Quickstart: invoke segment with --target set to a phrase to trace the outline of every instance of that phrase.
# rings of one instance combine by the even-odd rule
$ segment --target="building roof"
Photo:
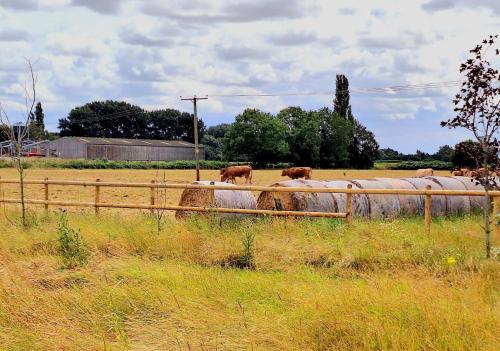
[[[140,139],[111,138],[84,137],[64,137],[60,139],[70,139],[88,144],[95,145],[109,145],[132,146],[143,146],[166,147],[179,147],[194,148],[195,145],[192,143],[176,140],[162,140]],[[201,144],[200,147],[204,147]]]

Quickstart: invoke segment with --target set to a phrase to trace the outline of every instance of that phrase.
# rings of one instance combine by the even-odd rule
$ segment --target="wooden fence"
[[[426,232],[430,232],[432,217],[431,210],[432,196],[485,196],[485,191],[469,190],[434,190],[429,186],[422,190],[400,189],[354,189],[350,184],[345,188],[320,188],[286,187],[256,186],[239,185],[233,186],[163,183],[153,181],[145,183],[104,182],[99,179],[95,181],[84,181],[50,180],[46,178],[42,180],[24,180],[25,185],[44,185],[44,199],[25,199],[26,204],[44,205],[45,210],[49,211],[49,206],[78,207],[93,207],[98,215],[101,208],[138,209],[151,211],[158,210],[189,211],[248,214],[278,216],[324,217],[345,219],[348,224],[352,221],[352,210],[353,206],[352,197],[355,194],[406,195],[425,196],[424,215],[424,220]],[[326,193],[341,193],[346,194],[346,212],[342,213],[265,210],[183,206],[163,204],[156,204],[155,189],[201,189],[214,190],[265,191],[278,193],[283,192]],[[122,203],[118,204],[101,202],[101,188],[143,188],[150,189],[150,204],[144,204]],[[95,187],[94,202],[60,201],[50,200],[49,185]],[[497,222],[500,211],[500,191],[489,191],[493,204],[494,233],[500,234],[500,227]],[[0,179],[0,194],[2,193],[1,184],[20,184],[19,179]],[[0,199],[0,203],[19,204],[21,199],[4,198],[3,195]]]

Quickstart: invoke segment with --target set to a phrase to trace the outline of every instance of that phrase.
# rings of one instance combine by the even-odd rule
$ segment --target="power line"
[[[384,87],[364,88],[353,88],[349,89],[350,93],[387,93],[391,94],[403,91],[414,90],[422,90],[457,86],[461,85],[461,81],[449,81],[445,82],[441,82],[405,85]],[[274,97],[297,96],[331,95],[335,94],[335,90],[329,91],[321,91],[299,92],[264,93],[248,94],[244,93],[238,94],[209,94],[206,96],[217,97]]]
[[[352,94],[360,93],[375,94],[380,93],[391,94],[396,94],[402,92],[414,90],[423,90],[450,87],[461,85],[462,81],[445,81],[441,82],[433,82],[417,84],[400,85],[385,87],[359,88],[350,88],[349,91]],[[308,96],[331,95],[335,94],[335,90],[329,91],[294,92],[272,93],[250,94],[211,94],[205,96],[207,97],[275,97],[298,96]],[[95,120],[91,119],[72,121],[67,120],[67,124],[77,124],[99,122],[109,120],[118,119],[135,114],[147,113],[149,111],[140,111],[129,109],[124,109],[124,110],[104,115],[95,114]]]

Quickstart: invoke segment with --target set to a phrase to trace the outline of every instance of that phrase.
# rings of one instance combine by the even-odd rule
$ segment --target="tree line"
[[[481,159],[482,149],[479,143],[471,140],[466,140],[456,144],[454,147],[447,145],[440,146],[437,152],[433,154],[426,153],[418,150],[414,153],[406,154],[402,153],[390,148],[384,148],[379,150],[379,161],[436,161],[451,162],[455,168],[468,168],[472,169],[477,167],[477,161]],[[488,157],[488,162],[492,165],[494,165],[498,157],[498,151],[496,148],[492,148]]]
[[[67,117],[59,120],[60,136],[75,136],[144,139],[173,140],[180,140],[194,142],[193,114],[179,111],[175,109],[164,109],[152,111],[147,111],[137,106],[121,101],[109,101],[95,101],[75,108],[70,111]],[[206,128],[204,122],[200,119],[198,125],[200,136],[203,137]]]
[[[299,107],[287,107],[275,115],[256,109],[247,109],[235,117],[235,122],[231,124],[222,124],[206,128],[203,120],[199,119],[199,133],[201,142],[205,145],[206,158],[210,160],[238,161],[251,162],[258,165],[283,162],[318,167],[343,167],[366,168],[371,167],[378,154],[378,145],[374,135],[353,116],[349,98],[348,80],[344,75],[338,75],[333,109],[323,108],[318,110],[306,111]],[[72,109],[67,117],[59,120],[60,136],[73,136],[152,139],[194,141],[193,122],[193,115],[173,109],[146,111],[139,107],[125,102],[111,101],[96,101]]]
[[[207,129],[206,134],[202,140],[206,147],[207,158],[218,160],[247,161],[256,164],[261,164],[281,162],[289,162],[295,165],[329,168],[336,167],[371,168],[378,155],[379,146],[374,135],[353,116],[349,98],[348,79],[343,75],[338,75],[333,110],[326,107],[318,110],[307,111],[299,107],[287,107],[275,115],[255,109],[247,109],[237,116],[234,123],[216,125]]]

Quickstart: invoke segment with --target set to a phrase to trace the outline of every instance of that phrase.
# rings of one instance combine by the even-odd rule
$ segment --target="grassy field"
[[[94,181],[98,178],[103,181],[132,182],[149,182],[153,180],[161,180],[165,178],[167,182],[180,183],[189,183],[195,179],[195,170],[168,170],[164,171],[146,170],[83,170],[61,169],[27,169],[26,174],[28,179],[43,179],[47,176],[49,179],[78,180]],[[334,179],[346,179],[384,177],[410,177],[415,175],[415,171],[407,170],[313,170],[313,179],[323,180]],[[106,188],[101,191],[101,198],[103,202],[149,204],[149,189],[115,188]],[[94,188],[50,186],[50,199],[57,200],[94,201]],[[281,170],[254,170],[253,175],[253,183],[257,185],[269,185],[289,178],[281,177]],[[19,197],[19,190],[17,185],[2,185],[1,191],[5,197]],[[41,199],[43,195],[43,186],[27,186],[27,197]],[[203,170],[200,175],[202,180],[220,180],[219,170]],[[166,204],[178,204],[182,190],[168,190]],[[18,176],[15,169],[4,168],[0,170],[0,177],[7,179],[14,179]],[[446,171],[437,171],[437,175],[451,175]],[[238,179],[239,184],[244,180]]]
[[[93,215],[69,214],[69,225],[79,229],[90,254],[89,262],[81,268],[64,269],[57,248],[57,215],[44,217],[32,215],[30,228],[24,229],[17,224],[18,213],[5,211],[0,218],[0,350],[350,350],[354,349],[451,350],[497,350],[500,340],[500,261],[483,259],[483,241],[478,217],[437,220],[430,238],[424,235],[421,219],[368,222],[357,222],[349,227],[335,220],[306,220],[262,219],[256,222],[231,223],[212,220],[167,221],[162,231],[157,235],[152,219],[143,214],[108,214],[97,219]],[[244,239],[253,238],[252,250],[255,269],[239,269],[234,264],[242,254]]]
[[[77,211],[67,214],[70,226],[80,231],[89,260],[82,267],[65,268],[59,249],[57,212],[46,216],[34,206],[29,210],[30,226],[26,230],[19,225],[19,212],[5,207],[0,214],[0,350],[343,350],[347,349],[462,350],[495,350],[500,342],[500,264],[498,259],[484,260],[483,236],[479,217],[434,219],[431,236],[425,236],[421,218],[366,222],[357,220],[350,226],[335,220],[258,219],[252,222],[220,222],[214,218],[177,221],[168,216],[159,234],[154,219],[147,213],[130,210],[104,211],[97,217],[90,213]],[[165,177],[168,182],[191,182],[194,171],[174,170],[159,172],[151,170],[94,170],[28,169],[27,176],[32,179],[61,179],[145,182]],[[414,171],[388,171],[314,170],[314,179],[389,177],[409,177]],[[103,201],[148,203],[148,189],[106,189],[102,193]],[[93,201],[93,188],[51,186],[51,199]],[[267,185],[282,179],[278,170],[254,172],[254,184]],[[42,198],[41,187],[33,186],[28,189],[28,197]],[[5,197],[16,196],[17,187],[2,185]],[[16,178],[15,169],[0,169],[1,178]],[[217,180],[218,171],[202,171],[202,179]],[[178,203],[180,191],[171,191],[167,203]],[[500,238],[494,238],[493,246],[498,248]]]

